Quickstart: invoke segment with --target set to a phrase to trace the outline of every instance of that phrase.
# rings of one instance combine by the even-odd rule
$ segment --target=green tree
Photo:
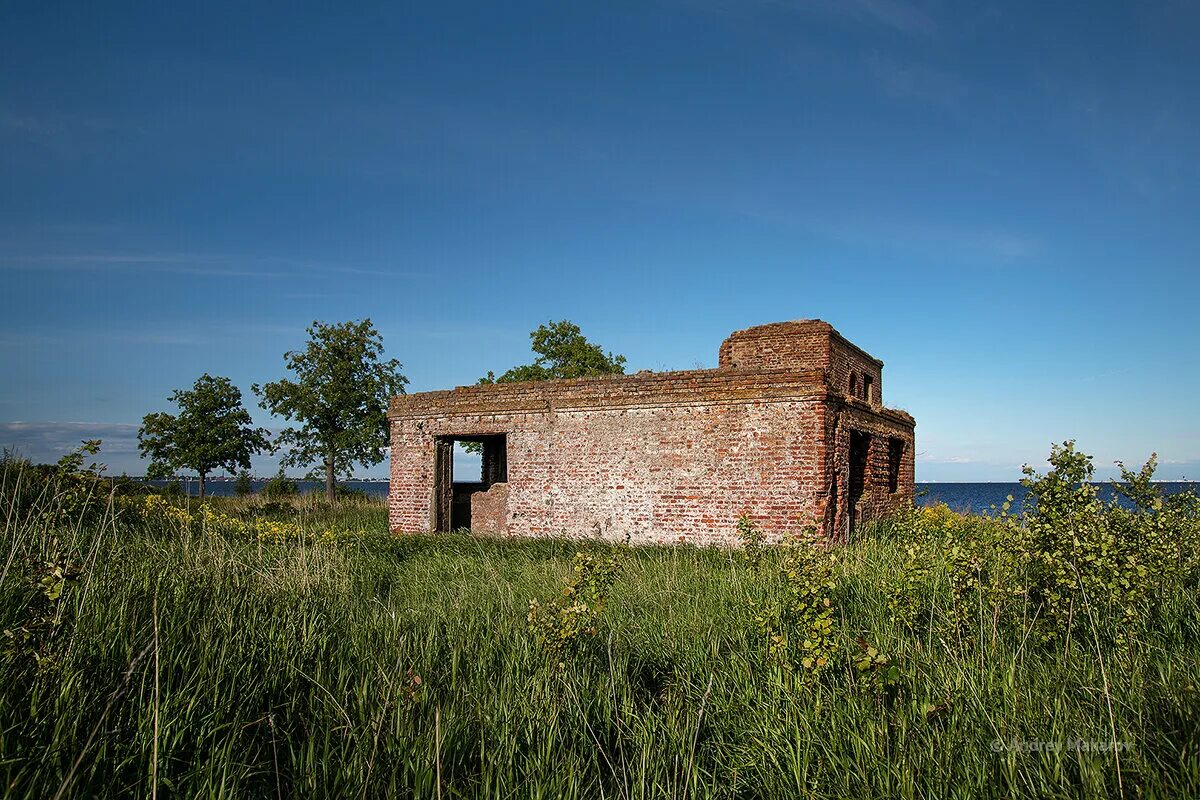
[[[191,469],[199,474],[199,497],[204,499],[207,474],[217,469],[237,470],[249,468],[251,455],[270,449],[267,430],[253,427],[251,416],[243,405],[241,391],[227,378],[203,374],[190,390],[177,390],[168,398],[180,409],[177,415],[162,412],[145,415],[139,433],[139,452],[152,460],[146,474],[152,478],[169,478],[181,469]]]
[[[601,347],[588,341],[578,326],[567,320],[549,322],[540,326],[530,334],[532,349],[537,356],[531,364],[513,367],[498,377],[490,370],[487,376],[479,380],[480,384],[506,383],[623,374],[626,358],[622,355],[605,354]]]
[[[399,371],[402,365],[395,359],[382,362],[383,340],[368,318],[360,322],[325,324],[316,321],[307,330],[310,338],[304,351],[290,351],[284,355],[286,366],[296,375],[296,381],[285,379],[252,388],[261,396],[261,405],[272,413],[298,423],[280,433],[276,442],[287,449],[281,463],[301,468],[318,462],[324,469],[326,499],[334,501],[337,474],[349,474],[352,464],[372,465],[382,460],[388,440],[387,408],[391,397],[404,392],[408,379]]]
[[[532,363],[511,368],[498,377],[491,371],[477,382],[481,385],[624,374],[625,356],[605,353],[599,345],[589,342],[578,326],[568,320],[556,321],[551,320],[530,333],[532,351],[537,355]],[[476,442],[461,442],[457,445],[467,452],[482,453],[482,445]]]

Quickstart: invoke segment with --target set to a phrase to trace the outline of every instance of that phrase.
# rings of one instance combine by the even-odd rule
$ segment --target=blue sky
[[[417,391],[459,385],[529,359],[528,332],[545,320],[568,318],[635,370],[715,366],[718,344],[732,330],[771,321],[818,316],[885,361],[884,400],[917,416],[918,480],[1015,480],[1022,462],[1042,462],[1051,442],[1074,437],[1102,466],[1159,452],[1163,477],[1200,476],[1198,270],[1200,188],[1200,7],[1190,2],[980,4],[899,0],[640,0],[626,3],[228,4],[6,4],[0,22],[0,441],[47,460],[82,437],[102,436],[110,469],[137,474],[136,423],[203,372],[230,376],[241,388],[282,376],[283,351],[301,346],[310,322],[372,318]],[[255,406],[260,424],[280,426]]]

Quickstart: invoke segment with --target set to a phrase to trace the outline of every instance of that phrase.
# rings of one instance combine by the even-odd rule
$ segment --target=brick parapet
[[[826,376],[822,371],[767,370],[748,372],[712,369],[530,382],[465,386],[452,389],[401,395],[392,399],[389,414],[391,419],[422,415],[535,412],[577,409],[625,407],[645,407],[702,402],[736,402],[748,399],[811,397],[823,395],[827,391]]]

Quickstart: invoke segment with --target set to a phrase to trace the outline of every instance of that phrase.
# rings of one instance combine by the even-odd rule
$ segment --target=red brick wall
[[[882,406],[882,363],[871,357],[839,337],[833,337],[831,341],[831,354],[829,366],[829,382],[831,387],[847,395],[851,394],[851,375],[854,376],[854,384],[857,389],[855,395],[867,400],[874,407]],[[865,380],[868,376],[871,380],[870,397],[866,397],[866,387]]]
[[[867,463],[865,492],[856,502],[856,519],[859,524],[885,516],[889,512],[912,504],[914,496],[914,431],[911,418],[901,412],[878,413],[862,401],[838,399],[830,399],[827,418],[829,425],[828,456],[825,466],[825,491],[833,485],[836,472],[837,498],[826,498],[824,519],[827,535],[843,541],[849,533],[850,485],[849,464],[851,431],[858,431],[870,435]],[[890,439],[899,439],[904,448],[897,478],[897,493],[890,492],[888,447]]]
[[[818,521],[823,428],[822,403],[815,398],[749,403],[702,402],[651,408],[557,410],[537,413],[435,416],[393,422],[392,477],[390,523],[396,531],[430,530],[434,437],[479,432],[507,432],[508,481],[506,509],[500,531],[512,535],[592,536],[643,543],[684,539],[701,544],[729,544],[735,540],[737,516],[748,509],[773,533]],[[497,512],[472,504],[489,519]]]
[[[869,402],[877,406],[882,404],[882,362],[874,358],[843,337],[829,324],[820,320],[801,320],[759,326],[735,332],[721,345],[718,362],[722,368],[744,370],[807,370],[824,372],[831,387],[849,395],[852,373],[855,378],[856,396],[863,396],[864,378],[870,377],[872,386]]]
[[[488,534],[508,534],[507,512],[508,496],[508,488],[506,483],[495,483],[485,491],[479,491],[471,494],[471,527],[474,532]]]
[[[722,344],[719,353],[719,366],[728,369],[751,370],[769,370],[786,369],[827,371],[830,360],[830,337],[833,327],[819,320],[802,320],[765,325],[734,332]]]

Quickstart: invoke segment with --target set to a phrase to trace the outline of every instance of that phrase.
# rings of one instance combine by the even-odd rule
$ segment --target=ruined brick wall
[[[830,357],[828,369],[830,387],[849,396],[858,397],[877,407],[882,405],[882,363],[838,336],[831,338]]]
[[[825,372],[830,388],[865,399],[875,405],[882,404],[882,363],[843,337],[829,324],[820,320],[800,320],[759,326],[735,332],[723,342],[719,352],[719,364],[721,368],[747,370],[809,370]]]
[[[738,516],[748,511],[770,536],[815,523],[829,536],[843,536],[852,521],[873,519],[912,499],[913,423],[910,416],[881,407],[881,363],[817,320],[762,326],[735,333],[721,346],[719,369],[544,382],[469,387],[397,397],[391,407],[392,442],[390,524],[395,531],[427,531],[435,528],[437,439],[505,434],[506,482],[471,496],[472,528],[509,535],[593,536],[644,543],[685,540],[699,544],[733,544]],[[852,441],[868,441],[857,486],[850,486]],[[872,377],[871,402],[848,395],[850,375]]]
[[[830,335],[833,329],[826,323],[814,320],[804,320],[759,326],[734,332],[722,344],[719,351],[719,367],[727,369],[752,370],[778,370],[782,369],[826,371],[830,361]]]
[[[471,494],[471,530],[477,533],[490,534],[508,534],[507,512],[508,502],[508,483],[494,483],[485,491],[479,491]]]
[[[463,387],[393,418],[391,526],[400,532],[431,529],[435,437],[506,433],[507,501],[501,532],[513,535],[594,536],[645,543],[684,538],[700,544],[732,544],[739,514],[748,510],[761,517],[765,530],[776,533],[818,519],[820,457],[824,451],[823,394],[814,374],[732,375],[708,371],[561,382],[552,389],[529,383],[527,392],[511,392],[512,387]]]
[[[828,443],[824,474],[826,497],[822,515],[827,535],[839,540],[847,539],[851,529],[851,512],[853,508],[856,525],[876,520],[891,512],[912,505],[915,490],[914,429],[912,418],[903,412],[874,410],[861,400],[834,397],[830,399],[826,418],[828,422]],[[850,453],[852,431],[869,436],[863,492],[859,498],[851,498]],[[889,449],[894,440],[902,448],[896,468],[895,483],[896,491],[891,491],[890,471],[892,466]]]

